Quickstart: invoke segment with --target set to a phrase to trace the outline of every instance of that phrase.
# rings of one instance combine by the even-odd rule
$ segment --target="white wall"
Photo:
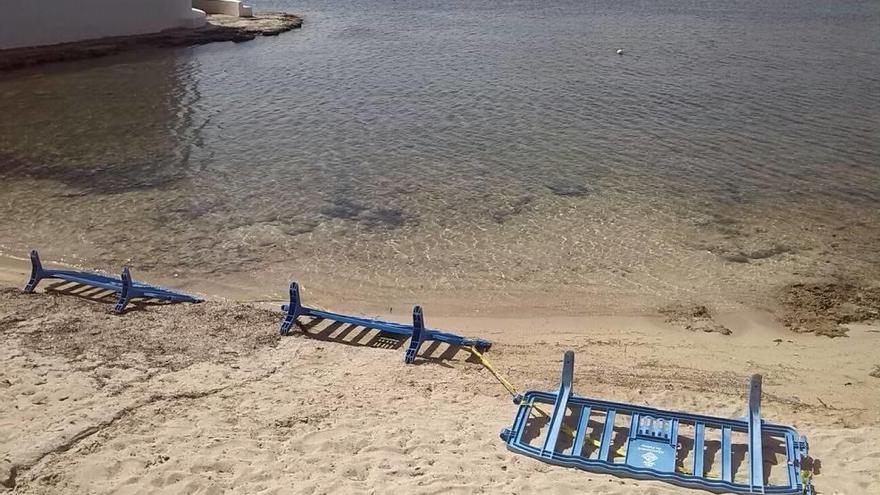
[[[0,0],[0,49],[44,45],[105,37],[149,33],[177,27],[189,27],[199,24],[197,13],[193,11],[191,0]]]
[[[193,7],[201,10],[209,14],[221,14],[239,17],[251,17],[253,14],[251,7],[243,4],[238,0],[192,0]]]

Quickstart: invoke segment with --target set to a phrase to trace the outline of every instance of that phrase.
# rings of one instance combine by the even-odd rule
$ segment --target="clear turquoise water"
[[[300,12],[306,19],[303,30],[242,44],[220,44],[51,66],[0,77],[0,250],[17,254],[34,245],[83,264],[114,266],[123,261],[158,273],[263,274],[274,283],[295,278],[406,290],[466,288],[504,291],[519,287],[611,289],[634,296],[681,297],[706,291],[747,293],[767,276],[776,281],[843,270],[871,271],[880,259],[874,245],[880,226],[880,4],[874,1],[571,1],[253,2],[258,9]],[[784,253],[731,264],[731,254],[761,252],[783,247]]]

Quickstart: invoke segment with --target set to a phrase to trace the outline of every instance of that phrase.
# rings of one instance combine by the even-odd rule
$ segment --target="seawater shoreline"
[[[0,50],[0,72],[9,71],[58,62],[84,60],[140,50],[189,46],[228,41],[239,43],[252,40],[259,36],[276,36],[284,32],[301,28],[303,21],[301,16],[279,12],[256,12],[252,18],[237,17],[215,14],[207,15],[207,25],[194,29],[175,29],[142,35],[111,37],[45,46],[19,48]]]
[[[554,288],[488,291],[484,289],[452,291],[421,290],[415,291],[395,286],[389,279],[381,288],[360,281],[322,278],[265,276],[266,272],[221,274],[214,272],[202,277],[139,270],[134,263],[129,265],[135,279],[195,294],[209,301],[237,304],[250,304],[275,311],[288,302],[288,282],[295,280],[300,282],[303,304],[314,307],[330,308],[334,311],[408,322],[414,305],[422,305],[428,322],[436,318],[460,320],[466,324],[482,321],[544,322],[559,319],[589,325],[593,322],[631,321],[660,322],[666,326],[696,333],[718,333],[726,336],[757,331],[766,334],[816,334],[827,337],[846,337],[852,325],[880,326],[880,288],[877,284],[846,279],[824,279],[812,282],[804,281],[769,291],[763,304],[690,298],[671,299],[659,306],[654,300],[638,304],[639,297],[616,308],[590,301],[582,302],[580,298],[603,297],[612,299],[617,296],[611,291],[603,294],[601,286],[573,293],[570,288]],[[30,259],[0,252],[0,285],[23,288],[30,273]],[[96,270],[86,264],[73,264],[48,258],[43,260],[44,266],[81,270]],[[112,276],[118,273],[97,269]]]

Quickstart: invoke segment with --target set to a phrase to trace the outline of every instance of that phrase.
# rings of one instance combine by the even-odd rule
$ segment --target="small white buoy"
[[[619,49],[615,52],[619,55],[623,55],[624,53],[625,52],[621,49]]]

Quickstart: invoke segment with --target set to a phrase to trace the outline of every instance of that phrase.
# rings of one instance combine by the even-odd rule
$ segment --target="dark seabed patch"
[[[572,182],[560,182],[558,183],[546,184],[545,187],[551,191],[554,195],[566,197],[581,197],[590,194],[591,190],[586,185]]]
[[[160,188],[168,188],[186,177],[184,170],[175,166],[178,161],[173,158],[158,158],[142,161],[130,161],[103,163],[97,161],[85,163],[67,162],[60,158],[55,161],[50,158],[39,162],[29,159],[4,156],[0,158],[0,177],[10,181],[21,178],[56,181],[78,190],[83,193],[108,194],[116,194]]]
[[[526,210],[528,206],[532,203],[533,199],[531,196],[525,196],[518,198],[498,209],[491,215],[496,223],[502,224]]]

